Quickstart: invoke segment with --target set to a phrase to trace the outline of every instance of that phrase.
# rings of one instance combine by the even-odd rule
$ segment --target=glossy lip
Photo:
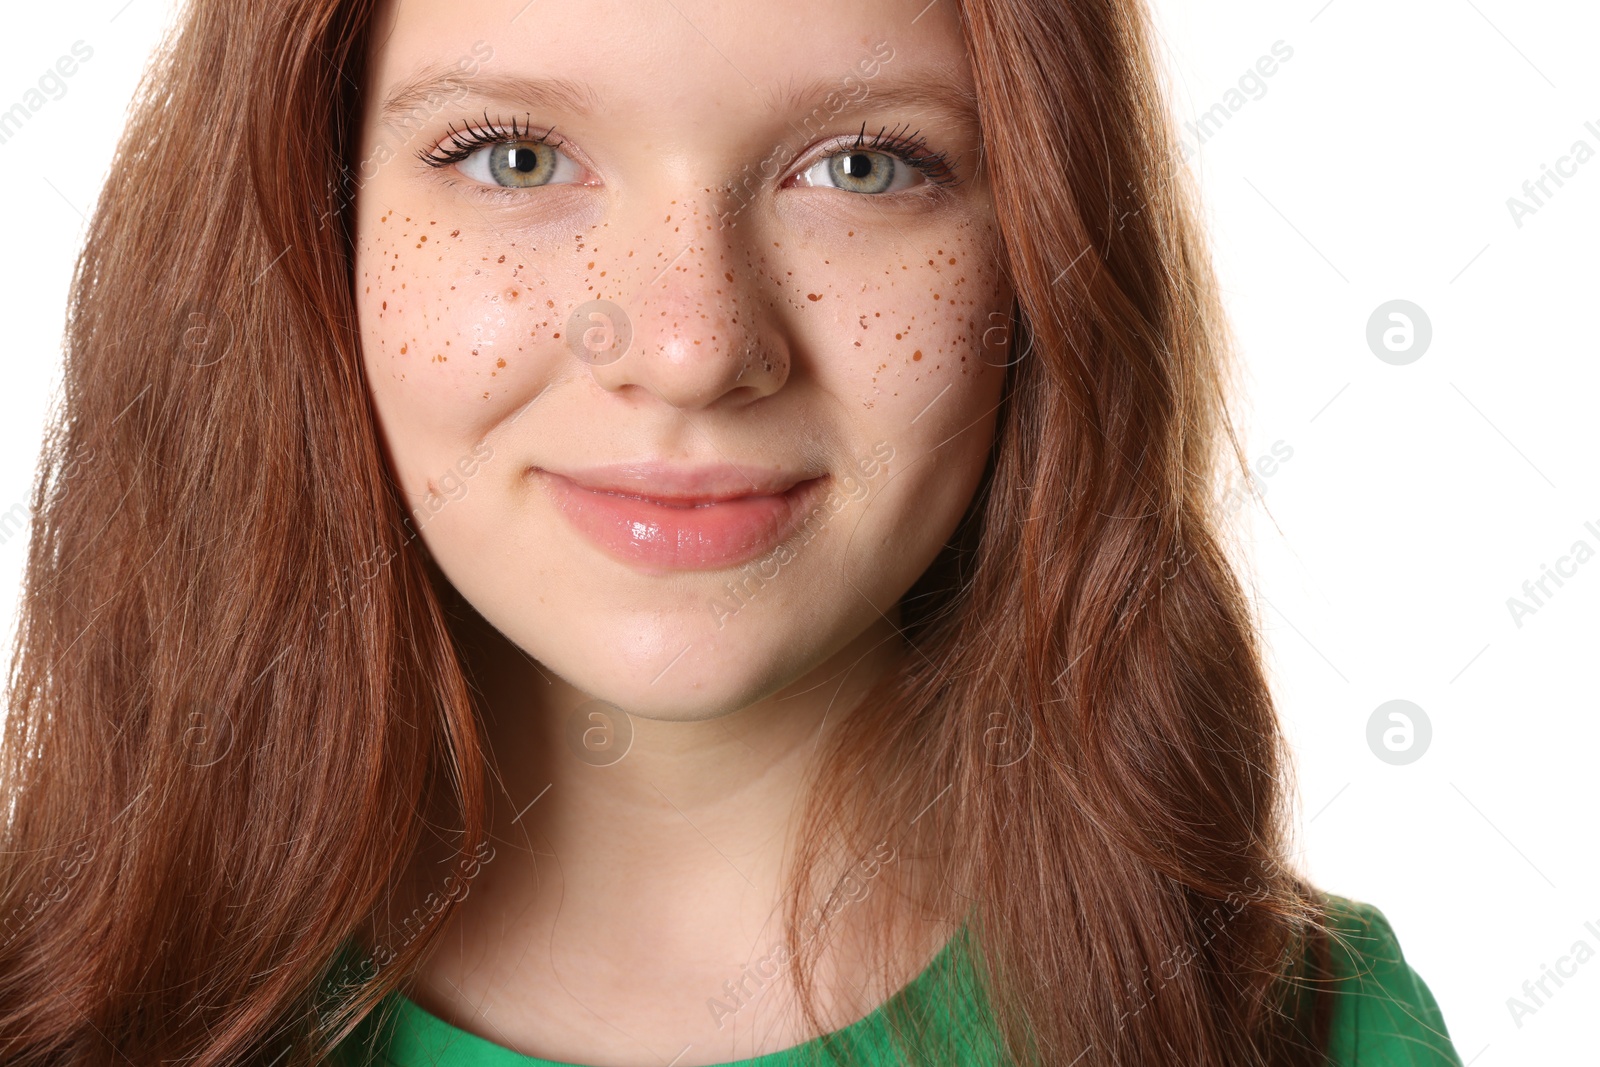
[[[530,469],[572,526],[606,554],[647,574],[716,569],[736,565],[769,550],[793,534],[810,510],[829,477],[724,465],[682,468],[653,463],[632,463],[561,472],[535,467]]]

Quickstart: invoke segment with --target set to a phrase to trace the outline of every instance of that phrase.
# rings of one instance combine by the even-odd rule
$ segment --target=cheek
[[[384,210],[372,217],[357,249],[358,303],[364,360],[379,408],[406,418],[408,429],[432,429],[456,439],[492,424],[510,406],[527,401],[527,382],[558,367],[563,326],[549,284],[542,280],[515,238],[492,243],[432,220]]]
[[[895,258],[862,256],[874,265],[807,297],[822,311],[831,307],[829,349],[845,356],[830,365],[839,389],[857,398],[859,410],[903,427],[915,420],[919,430],[937,433],[949,424],[970,420],[972,411],[994,404],[1001,381],[1007,330],[994,328],[1009,321],[1010,294],[997,254],[996,231],[991,223],[965,220],[942,234],[919,239],[910,254]],[[936,399],[945,412],[925,426],[921,413],[936,414],[928,405]]]

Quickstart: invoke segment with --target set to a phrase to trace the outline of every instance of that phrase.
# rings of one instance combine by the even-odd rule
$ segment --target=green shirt
[[[1329,894],[1329,923],[1350,942],[1350,952],[1334,943],[1333,956],[1338,982],[1330,1040],[1331,1064],[1335,1067],[1462,1067],[1432,992],[1404,959],[1392,928],[1377,907]],[[917,1020],[930,1020],[947,1047],[939,1062],[994,1066],[1003,1063],[978,1011],[973,975],[961,965],[969,949],[965,930],[952,939],[918,977],[870,1014],[831,1034],[782,1051],[738,1061],[725,1067],[811,1067],[825,1041],[832,1043],[842,1062],[870,1067],[886,1067],[898,1063],[888,1029],[901,1010]],[[442,1021],[396,992],[339,1045],[335,1062],[340,1067],[578,1067],[574,1065],[523,1055]]]

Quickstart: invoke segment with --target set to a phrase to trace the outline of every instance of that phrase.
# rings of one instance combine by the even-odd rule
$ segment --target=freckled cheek
[[[397,252],[393,242],[378,240],[363,248],[357,259],[360,320],[364,357],[375,386],[404,404],[414,398],[445,419],[463,407],[477,413],[498,401],[525,401],[520,394],[532,376],[548,375],[559,367],[564,324],[558,315],[562,304],[551,292],[560,285],[541,286],[529,266],[497,248],[486,250],[411,248]]]
[[[970,270],[957,269],[967,260],[946,255],[945,270],[932,281],[863,286],[858,278],[841,319],[842,329],[831,333],[825,349],[841,355],[833,369],[869,410],[921,404],[953,383],[979,403],[992,391],[991,375],[1002,362],[1009,329],[1010,292],[996,263],[978,258]]]

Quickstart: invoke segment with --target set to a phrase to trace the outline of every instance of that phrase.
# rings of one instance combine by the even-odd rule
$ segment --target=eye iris
[[[892,183],[894,172],[894,161],[887,153],[852,151],[833,156],[830,162],[833,182],[837,187],[857,192],[884,192]]]
[[[497,146],[489,158],[489,172],[497,184],[510,187],[528,187],[543,184],[552,176],[554,169],[554,151],[547,145],[528,143]]]

